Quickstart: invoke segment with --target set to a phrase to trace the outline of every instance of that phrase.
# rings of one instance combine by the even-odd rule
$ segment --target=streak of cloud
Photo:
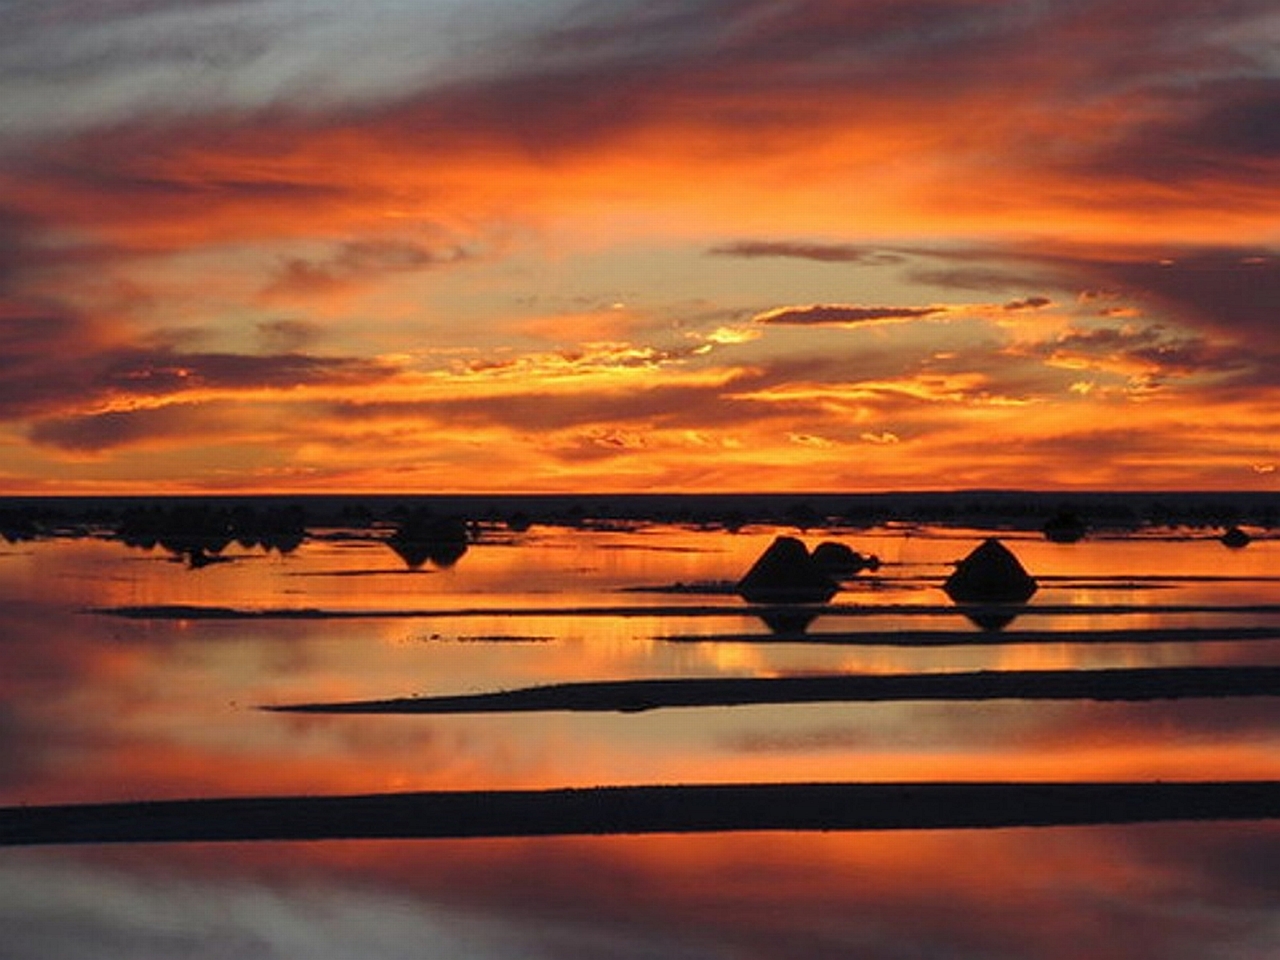
[[[901,307],[822,304],[814,305],[776,308],[759,314],[754,318],[756,322],[766,324],[816,326],[827,325],[846,326],[874,322],[914,320],[944,314],[946,309],[939,307]]]

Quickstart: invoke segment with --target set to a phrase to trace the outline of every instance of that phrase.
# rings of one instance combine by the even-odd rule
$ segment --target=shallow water
[[[1029,643],[996,643],[952,608],[939,584],[986,531],[914,528],[806,533],[808,545],[835,538],[882,559],[880,570],[853,578],[806,630],[778,636],[722,586],[741,575],[779,530],[718,531],[639,525],[611,530],[535,527],[524,535],[490,529],[453,567],[412,570],[369,531],[318,531],[289,556],[230,548],[227,561],[192,570],[168,556],[93,537],[14,544],[0,550],[0,802],[6,805],[171,798],[677,783],[935,780],[1215,780],[1280,778],[1280,711],[1270,696],[1166,700],[832,703],[653,710],[649,712],[425,716],[298,715],[259,711],[261,705],[480,692],[573,680],[1136,667],[1280,665],[1280,639],[1230,639],[1239,628],[1280,627],[1280,540],[1229,551],[1213,538],[1161,533],[1060,545],[1026,534],[1003,537],[1042,587],[1005,633],[1054,631]],[[345,841],[59,847],[0,851],[0,957],[571,956],[632,957],[1205,957],[1262,958],[1280,951],[1277,821],[1060,828],[435,841]],[[944,647],[876,643],[906,630],[955,633]],[[306,618],[218,619],[215,610],[310,612]],[[1098,630],[1145,630],[1131,641],[1083,642]],[[168,614],[129,619],[110,612],[119,607],[163,607]],[[1149,632],[1173,628],[1203,631],[1168,643]]]

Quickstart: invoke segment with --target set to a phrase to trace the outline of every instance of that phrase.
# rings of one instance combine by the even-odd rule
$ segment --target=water
[[[168,555],[93,536],[37,540],[0,549],[0,803],[7,805],[175,798],[679,783],[941,780],[1219,780],[1280,778],[1280,713],[1268,696],[1105,703],[1086,700],[789,704],[620,712],[413,716],[290,714],[259,710],[263,705],[480,692],[575,680],[1138,667],[1280,665],[1277,639],[1223,639],[1242,627],[1280,627],[1279,541],[1264,539],[1231,551],[1209,536],[1162,532],[1060,545],[1026,533],[1003,537],[1042,586],[1008,631],[1056,631],[1050,641],[903,646],[874,643],[873,634],[941,630],[981,640],[980,630],[950,608],[939,582],[987,531],[907,527],[805,534],[808,545],[836,538],[884,562],[850,582],[806,632],[782,642],[735,597],[711,588],[740,576],[779,530],[752,526],[738,533],[640,524],[607,530],[536,526],[524,534],[492,528],[452,567],[409,570],[373,530],[318,530],[290,555],[230,547],[227,561],[192,570]],[[0,957],[770,957],[1259,958],[1280,952],[1280,828],[1275,820],[1084,827],[435,840],[87,845],[0,849]],[[310,618],[119,617],[112,607],[312,611]],[[1198,628],[1197,639],[1083,642],[1089,631]]]

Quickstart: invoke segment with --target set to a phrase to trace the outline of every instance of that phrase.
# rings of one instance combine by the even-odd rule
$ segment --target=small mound
[[[750,603],[761,604],[826,603],[840,588],[831,577],[818,566],[804,544],[796,538],[781,536],[774,540],[737,585],[737,593]]]
[[[989,538],[976,548],[963,560],[958,563],[955,570],[944,584],[944,590],[953,601],[964,603],[1023,603],[1036,592],[1038,585],[1023,567],[1014,554],[997,539]]]

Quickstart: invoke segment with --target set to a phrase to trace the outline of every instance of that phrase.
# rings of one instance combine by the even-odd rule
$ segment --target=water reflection
[[[410,569],[417,570],[429,561],[437,566],[446,569],[455,565],[467,551],[469,536],[466,522],[456,517],[440,517],[425,509],[418,509],[409,513],[399,524],[387,541],[388,546],[403,560]]]
[[[1275,639],[1243,632],[1278,625],[1277,541],[1256,537],[1246,550],[1226,551],[1214,537],[1116,540],[1094,535],[1071,545],[1001,532],[1040,589],[1000,644],[971,627],[941,588],[953,564],[991,531],[859,529],[856,545],[881,557],[880,569],[843,580],[827,605],[781,610],[813,618],[776,636],[755,607],[725,594],[623,591],[670,584],[733,583],[784,530],[745,526],[736,534],[663,525],[610,531],[537,526],[468,538],[465,561],[421,576],[399,576],[383,537],[367,530],[313,529],[288,551],[231,541],[219,553],[236,561],[191,570],[107,538],[24,540],[0,552],[0,799],[6,803],[702,782],[1275,779],[1277,711],[1273,698],[1087,702],[892,703],[765,705],[638,714],[420,717],[281,715],[255,709],[268,703],[480,692],[567,681],[947,672],[985,670],[1280,665]],[[0,925],[13,956],[147,955],[161,933],[171,954],[306,955],[439,956],[949,956],[1067,957],[1266,956],[1277,947],[1273,869],[1280,843],[1275,821],[1244,823],[892,834],[749,834],[726,836],[95,848],[0,852]],[[346,612],[398,608],[421,616],[349,619],[125,619],[85,611],[150,603]],[[818,642],[843,633],[861,634],[857,643]],[[917,634],[920,645],[874,642]],[[1145,612],[1108,613],[1110,603]]]

